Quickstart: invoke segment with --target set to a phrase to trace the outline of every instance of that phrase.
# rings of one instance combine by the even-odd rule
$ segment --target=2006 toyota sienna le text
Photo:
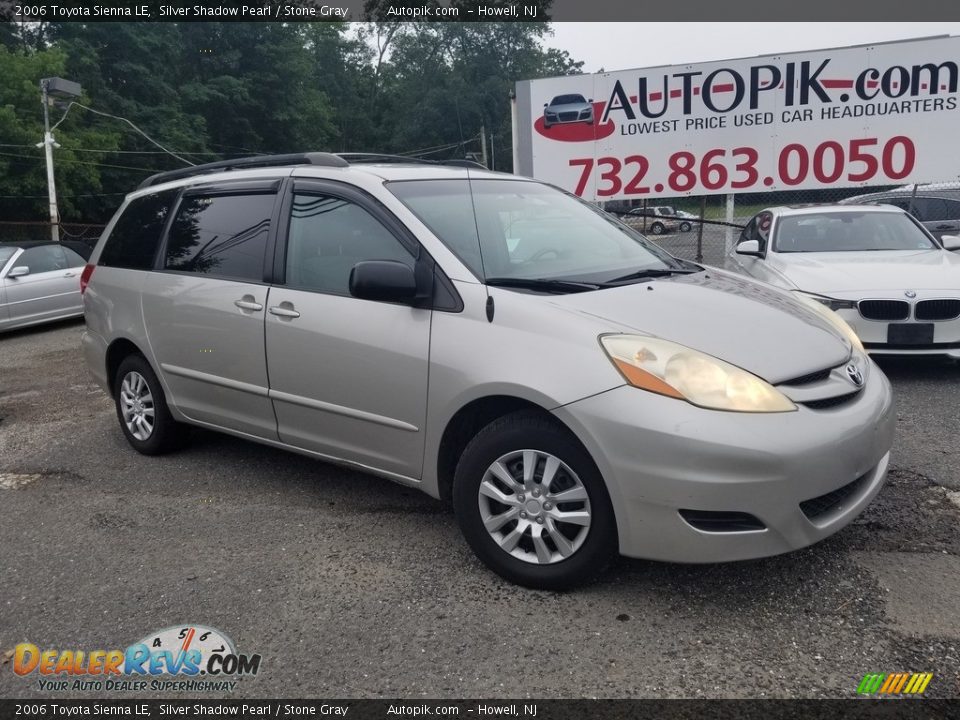
[[[487,565],[509,580],[535,587],[560,588],[586,581],[615,553],[664,561],[715,562],[767,556],[807,546],[846,526],[873,499],[885,481],[894,422],[890,385],[846,324],[817,301],[745,278],[675,259],[621,223],[567,193],[542,183],[465,166],[390,162],[388,158],[311,153],[215,163],[151,177],[128,197],[105,231],[83,273],[86,323],[82,346],[93,374],[115,399],[120,427],[135,450],[150,455],[175,448],[187,424],[198,425],[379,474],[451,502],[466,541]]]

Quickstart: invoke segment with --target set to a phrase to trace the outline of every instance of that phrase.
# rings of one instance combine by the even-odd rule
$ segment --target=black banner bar
[[[788,720],[804,718],[829,718],[833,720],[863,720],[875,718],[902,718],[908,720],[943,720],[960,717],[960,700],[899,699],[801,700],[541,700],[518,699],[498,700],[432,700],[416,699],[394,700],[155,700],[0,700],[0,718],[69,718],[95,716],[101,717],[164,718],[275,718],[297,720],[343,718],[347,720],[398,720],[444,718],[476,720],[627,720],[655,719],[660,720]]]
[[[733,0],[726,2],[711,0],[680,0],[676,2],[639,2],[635,0],[432,0],[219,0],[104,0],[97,2],[82,0],[0,0],[0,19],[8,21],[73,22],[328,22],[339,21],[418,22],[446,21],[469,22],[604,22],[621,21],[642,22],[665,21],[864,21],[941,21],[960,20],[960,3],[937,0],[845,0],[806,0],[801,3],[774,3],[767,0]],[[742,32],[744,41],[744,54],[749,54],[749,32],[743,27],[718,28],[718,32]]]

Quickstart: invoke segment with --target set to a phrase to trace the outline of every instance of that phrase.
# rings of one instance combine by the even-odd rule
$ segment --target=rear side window
[[[64,246],[62,248],[67,260],[68,266],[75,267],[84,265],[86,262],[84,258],[76,252],[69,248]]]
[[[192,194],[184,196],[168,234],[164,267],[171,270],[258,282],[263,280],[264,259],[276,195],[270,194],[214,195]]]
[[[946,215],[945,219],[950,220],[956,220],[960,219],[960,201],[950,200],[945,200],[946,210]]]
[[[155,256],[170,206],[176,196],[177,190],[170,190],[140,197],[131,201],[117,221],[98,260],[98,265],[140,270],[147,270],[153,267]]]
[[[914,213],[917,218],[925,222],[940,221],[949,219],[947,212],[947,205],[945,200],[937,198],[918,198],[915,200],[917,212]]]

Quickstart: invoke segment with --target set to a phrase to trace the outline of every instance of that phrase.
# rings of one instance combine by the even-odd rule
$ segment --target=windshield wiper
[[[652,278],[666,277],[674,275],[679,275],[694,274],[703,271],[700,269],[663,268],[661,269],[643,269],[603,282],[604,286],[638,280]]]
[[[573,293],[590,291],[600,289],[601,285],[592,283],[570,280],[517,278],[505,277],[494,277],[485,280],[485,284],[490,286],[536,290],[545,292],[562,293]]]

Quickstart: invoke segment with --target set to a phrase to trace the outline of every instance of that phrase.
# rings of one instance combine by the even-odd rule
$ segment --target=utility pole
[[[481,143],[481,149],[482,163],[484,167],[489,168],[488,162],[487,149],[487,143],[485,129],[485,125],[481,125],[480,135]]]
[[[49,114],[50,98],[54,97],[63,100],[81,96],[82,90],[80,84],[57,77],[40,79],[40,86],[44,117],[44,140],[36,146],[43,146],[45,151],[51,233],[52,242],[59,242],[59,216],[55,184],[52,149],[61,147],[55,141],[50,129]]]
[[[48,91],[49,79],[40,80],[44,118],[44,139],[42,144],[45,151],[51,233],[52,242],[59,242],[59,217],[55,185],[52,150],[55,144],[49,125],[49,100]]]

